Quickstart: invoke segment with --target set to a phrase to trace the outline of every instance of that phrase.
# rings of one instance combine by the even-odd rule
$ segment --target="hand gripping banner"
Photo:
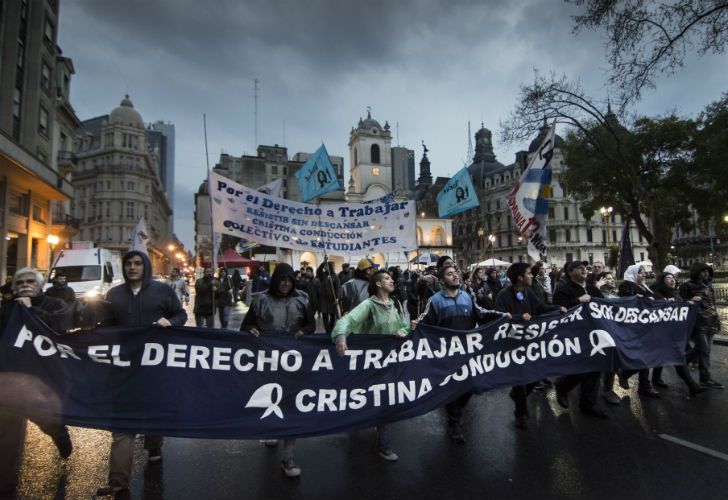
[[[59,417],[69,425],[177,437],[245,439],[300,437],[342,432],[418,416],[448,403],[466,392],[480,392],[524,384],[559,375],[683,364],[686,338],[695,320],[694,306],[682,303],[627,298],[614,300],[595,299],[564,314],[553,313],[519,325],[504,318],[469,333],[421,326],[406,340],[384,335],[351,335],[346,357],[338,357],[328,335],[311,335],[295,341],[290,334],[265,333],[257,338],[246,333],[196,328],[105,328],[65,335],[53,333],[24,306],[10,305],[0,339],[0,378],[5,396],[0,402],[0,410],[32,417]]]

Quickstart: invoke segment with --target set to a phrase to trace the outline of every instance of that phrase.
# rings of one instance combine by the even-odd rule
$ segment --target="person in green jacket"
[[[344,356],[348,348],[346,339],[349,334],[373,334],[394,335],[398,337],[406,337],[409,333],[409,329],[395,303],[389,296],[395,291],[395,283],[387,271],[382,270],[376,272],[371,276],[368,288],[370,297],[362,302],[348,313],[338,320],[331,334],[332,338],[336,345],[336,349],[339,356]],[[399,457],[391,448],[388,441],[386,425],[377,425],[377,452],[386,461],[397,461]]]

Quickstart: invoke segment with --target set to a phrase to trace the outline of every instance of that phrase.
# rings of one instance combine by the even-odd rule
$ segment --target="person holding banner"
[[[500,312],[482,309],[473,301],[470,294],[460,289],[460,277],[456,268],[452,265],[446,265],[439,270],[438,276],[442,289],[431,297],[420,317],[410,323],[411,330],[415,329],[419,323],[454,330],[473,330],[478,326],[501,318],[505,316],[510,317],[509,312]],[[465,438],[463,434],[463,411],[473,394],[468,392],[446,405],[448,434],[452,441],[459,444],[465,443]]]
[[[27,307],[52,329],[59,333],[64,333],[71,325],[74,308],[59,298],[47,296],[42,289],[44,282],[43,276],[32,268],[20,268],[11,279],[12,289],[16,302]],[[18,481],[17,472],[21,464],[26,431],[26,418],[9,412],[0,414],[0,498],[15,498],[14,494]],[[57,419],[39,418],[29,418],[46,434],[51,437],[61,457],[66,460],[71,454],[73,447],[68,428]],[[16,403],[24,400],[26,396],[33,398],[40,396],[30,393],[28,383],[19,378],[20,374],[2,373],[1,383],[3,400]],[[13,303],[6,303],[0,310],[0,335],[4,332]]]
[[[534,291],[532,287],[534,276],[528,263],[518,262],[513,264],[508,269],[506,273],[512,285],[503,289],[496,299],[495,309],[506,313],[510,313],[515,321],[527,322],[536,316],[554,311],[566,312],[566,307],[546,304]],[[527,429],[527,420],[529,416],[527,404],[527,397],[537,386],[540,382],[534,382],[524,385],[513,387],[509,394],[515,405],[514,415],[516,419],[516,426],[521,429]]]
[[[313,308],[305,291],[295,289],[294,269],[287,263],[280,263],[276,267],[271,278],[268,290],[254,296],[253,301],[241,325],[240,330],[249,332],[257,337],[266,332],[290,332],[294,334],[294,338],[298,339],[305,334],[314,333],[316,325]],[[281,454],[281,467],[286,476],[293,478],[301,475],[301,468],[294,462],[294,449],[296,438],[286,438],[283,442],[283,448]],[[262,440],[263,444],[270,446],[277,446],[278,440]]]
[[[134,250],[127,253],[122,260],[122,267],[125,283],[112,288],[107,294],[106,299],[109,303],[109,317],[104,323],[119,326],[139,327],[153,325],[159,327],[184,326],[187,320],[187,315],[175,293],[168,285],[152,280],[152,266],[149,257],[141,251]],[[122,432],[113,432],[110,459],[108,483],[97,490],[97,495],[101,496],[114,494],[128,489],[132,473],[135,435]],[[145,436],[145,449],[149,451],[148,463],[159,463],[162,459],[162,437],[154,436]]]
[[[654,292],[645,283],[645,272],[642,266],[636,264],[628,267],[624,274],[624,281],[620,284],[618,293],[620,297],[631,296],[635,296],[654,300]],[[649,377],[649,368],[638,370],[638,395],[655,398],[660,398],[659,392],[652,386]],[[621,371],[619,375],[620,386],[625,389],[629,389],[629,379],[636,371]]]
[[[317,268],[316,275],[316,291],[317,295],[316,308],[322,319],[327,336],[330,335],[339,316],[338,312],[339,306],[339,299],[341,295],[341,286],[337,275],[334,271],[334,263],[330,261],[325,261]]]
[[[203,327],[214,328],[215,298],[220,288],[220,283],[213,275],[213,271],[210,267],[203,270],[203,277],[197,280],[195,284],[195,303],[193,311],[195,318],[195,323],[198,328]]]
[[[563,306],[567,309],[588,303],[593,296],[603,298],[601,292],[594,286],[586,283],[588,261],[574,261],[565,263],[564,270],[564,278],[554,292],[553,301],[554,305]],[[607,413],[597,406],[599,391],[600,372],[566,375],[558,378],[555,384],[557,402],[562,408],[569,409],[568,393],[579,384],[580,386],[580,408],[582,413],[591,416],[604,419],[608,418]]]
[[[376,334],[393,335],[403,338],[410,333],[401,313],[390,296],[394,291],[395,285],[389,273],[383,269],[374,273],[371,277],[368,287],[369,298],[359,304],[337,322],[331,334],[332,339],[335,343],[337,352],[343,358],[348,348],[346,339],[349,334]],[[397,461],[399,457],[390,447],[386,424],[377,425],[377,452],[384,460],[392,462]]]
[[[655,282],[652,288],[655,294],[655,298],[670,301],[681,300],[676,287],[676,280],[674,274],[668,272],[664,272],[657,275]],[[677,374],[687,386],[691,397],[693,397],[707,390],[707,388],[701,386],[693,379],[687,365],[675,365],[675,370]],[[651,380],[653,385],[663,388],[669,388],[662,378],[662,367],[656,367],[652,369]]]

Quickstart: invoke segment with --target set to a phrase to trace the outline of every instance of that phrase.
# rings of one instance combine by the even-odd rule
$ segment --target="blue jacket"
[[[473,330],[478,324],[482,324],[499,319],[507,314],[484,309],[474,304],[471,295],[459,289],[455,297],[451,297],[441,290],[431,297],[426,306],[424,311],[417,320],[419,323],[457,330]]]

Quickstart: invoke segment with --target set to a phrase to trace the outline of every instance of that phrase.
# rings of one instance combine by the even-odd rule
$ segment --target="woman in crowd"
[[[395,303],[389,296],[394,292],[395,285],[390,274],[386,271],[381,270],[374,273],[370,279],[368,289],[370,297],[359,304],[337,322],[331,334],[338,354],[343,357],[347,350],[347,336],[351,334],[375,334],[394,335],[398,337],[406,337],[409,332],[408,327]],[[397,461],[399,457],[391,448],[388,440],[386,424],[377,425],[377,452],[386,461]]]
[[[619,296],[614,275],[610,272],[604,271],[597,276],[596,286],[602,293],[605,298],[615,298]]]
[[[643,267],[635,264],[628,267],[624,274],[624,281],[619,285],[618,294],[620,297],[633,296],[644,298],[654,299],[654,293],[645,283],[645,272]],[[640,369],[639,376],[638,394],[644,396],[655,398],[659,398],[659,392],[652,385],[649,379],[649,369]],[[636,372],[632,370],[623,370],[619,375],[620,386],[625,389],[629,389],[628,379]]]
[[[670,301],[681,300],[676,287],[677,283],[676,278],[672,273],[664,272],[657,275],[653,289],[656,299],[661,299]],[[694,396],[706,390],[706,388],[702,387],[692,378],[686,365],[675,366],[676,374],[684,381],[690,392],[690,396]],[[669,388],[662,378],[662,367],[652,368],[651,379],[654,386],[665,388]]]

